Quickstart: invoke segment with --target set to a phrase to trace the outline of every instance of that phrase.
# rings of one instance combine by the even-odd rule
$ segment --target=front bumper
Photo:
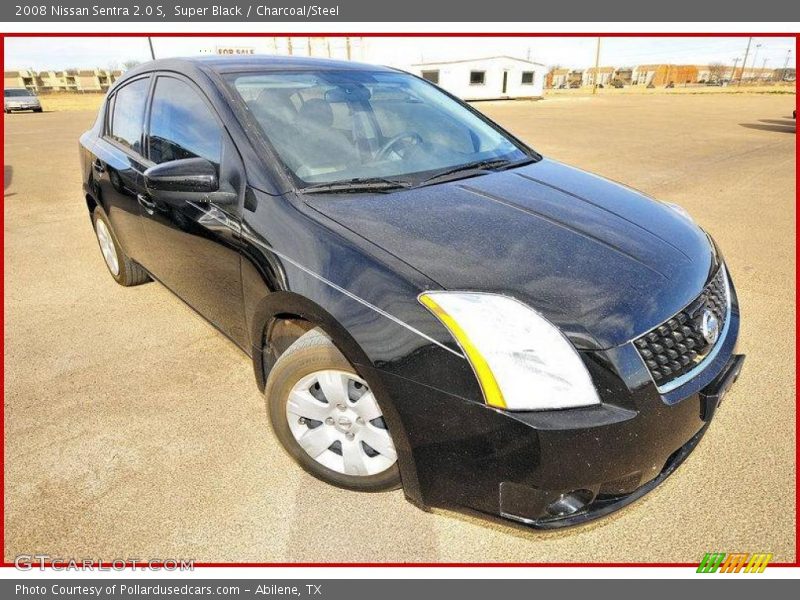
[[[582,524],[622,508],[655,488],[684,461],[702,438],[725,392],[739,376],[745,356],[734,354],[739,328],[738,307],[734,299],[730,326],[719,353],[702,373],[686,384],[664,395],[658,393],[632,343],[609,352],[588,366],[603,397],[602,405],[559,411],[508,413],[373,367],[366,379],[380,384],[382,397],[392,398],[390,411],[383,410],[395,439],[406,498],[423,508],[440,507],[513,521],[534,528],[550,529]]]
[[[602,517],[618,510],[632,503],[654,489],[678,468],[700,442],[725,394],[738,378],[744,363],[745,355],[734,355],[718,378],[699,394],[700,406],[700,415],[704,425],[689,441],[673,453],[667,460],[659,474],[653,479],[627,494],[615,495],[595,495],[585,508],[568,515],[555,515],[532,520],[521,518],[513,514],[505,513],[501,516],[541,529],[553,529],[579,525]]]

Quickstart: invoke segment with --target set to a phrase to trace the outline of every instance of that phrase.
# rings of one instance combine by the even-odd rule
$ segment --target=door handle
[[[138,203],[143,207],[148,214],[153,215],[155,211],[156,207],[156,203],[151,201],[143,194],[138,194],[137,199]]]
[[[98,159],[97,158],[94,162],[93,160],[92,166],[95,172],[100,173],[101,173],[105,172],[106,168],[104,164]]]

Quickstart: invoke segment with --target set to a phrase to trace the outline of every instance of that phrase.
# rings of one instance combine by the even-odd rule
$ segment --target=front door
[[[249,348],[244,316],[239,253],[240,203],[221,206],[202,201],[200,194],[176,200],[157,199],[145,193],[139,199],[148,246],[144,264],[160,281],[243,348]],[[237,192],[241,200],[243,195],[244,171],[239,155],[213,108],[199,89],[187,79],[176,75],[158,75],[154,84],[146,138],[148,159],[155,164],[195,157],[207,159],[217,167],[221,190]]]
[[[95,196],[99,199],[125,254],[137,261],[141,261],[147,248],[136,197],[143,191],[143,172],[149,166],[143,151],[145,109],[150,85],[150,77],[146,76],[131,81],[118,89],[109,99],[106,106],[105,128],[102,137],[90,148],[92,153],[92,179]]]

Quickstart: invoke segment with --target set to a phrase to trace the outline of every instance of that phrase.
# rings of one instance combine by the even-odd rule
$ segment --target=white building
[[[596,82],[598,85],[607,86],[614,78],[616,70],[614,67],[600,67],[596,70],[595,66],[584,70],[582,76],[582,86],[593,86]]]
[[[547,68],[542,64],[506,56],[415,64],[411,66],[411,71],[436,84],[452,94],[464,100],[483,100],[494,99],[542,97]]]

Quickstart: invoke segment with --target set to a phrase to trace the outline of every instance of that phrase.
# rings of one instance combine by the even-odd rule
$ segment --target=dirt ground
[[[55,111],[97,111],[106,95],[102,93],[68,93],[57,93],[43,94],[39,95],[43,110],[48,112]]]
[[[727,397],[705,439],[680,470],[647,497],[611,517],[582,528],[552,533],[525,531],[441,511],[426,513],[406,502],[401,492],[365,496],[330,487],[308,476],[287,457],[269,431],[262,398],[254,382],[248,358],[157,283],[128,289],[116,285],[106,271],[81,197],[76,138],[95,118],[90,111],[5,116],[4,295],[5,327],[5,557],[8,562],[20,553],[80,558],[185,558],[199,561],[426,562],[698,561],[706,551],[773,552],[775,561],[795,560],[795,156],[794,95],[706,95],[557,97],[539,102],[482,103],[478,106],[544,154],[605,175],[687,208],[718,240],[737,286],[743,315],[740,348],[748,357],[742,377]]]
[[[777,84],[730,86],[721,87],[700,85],[678,86],[668,89],[663,86],[655,88],[648,88],[644,86],[626,86],[622,88],[615,88],[607,86],[596,90],[596,94],[600,96],[641,95],[648,95],[719,94],[783,94],[792,95],[796,92],[793,84],[775,83]],[[106,94],[100,93],[86,93],[58,92],[39,95],[44,110],[50,112],[90,110],[97,112]],[[587,86],[576,89],[546,89],[544,93],[547,98],[554,97],[569,97],[574,98],[592,95],[592,88]]]

